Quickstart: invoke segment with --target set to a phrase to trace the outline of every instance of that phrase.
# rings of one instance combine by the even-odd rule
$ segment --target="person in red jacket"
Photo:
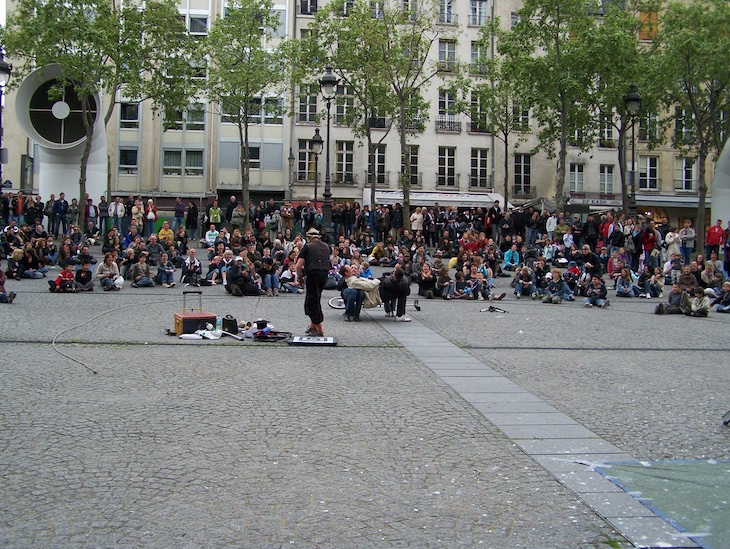
[[[641,237],[642,245],[644,253],[644,265],[648,265],[652,267],[658,266],[658,258],[653,257],[652,252],[656,246],[658,241],[654,221],[649,221],[646,227],[642,232]]]
[[[724,244],[726,237],[725,232],[722,227],[722,220],[718,219],[715,225],[708,228],[705,238],[705,257],[709,258],[713,252],[719,256],[719,249],[720,245]]]

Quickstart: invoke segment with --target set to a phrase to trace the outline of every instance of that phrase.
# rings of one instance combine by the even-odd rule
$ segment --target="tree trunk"
[[[250,196],[249,188],[250,182],[250,159],[248,143],[248,124],[239,122],[238,126],[239,132],[239,137],[241,145],[239,157],[240,157],[241,183],[241,189],[242,191],[241,198],[246,214],[246,229],[252,229],[253,225],[253,221],[250,217],[250,210],[249,206]]]
[[[504,203],[503,210],[504,212],[508,211],[509,182],[509,150],[508,137],[509,135],[506,131],[504,134],[504,175],[503,179],[504,183]]]
[[[627,135],[624,116],[621,117],[621,126],[619,129],[619,136],[618,159],[621,181],[622,208],[624,214],[627,218],[629,215],[629,191],[627,179],[626,139]]]
[[[561,132],[559,142],[558,164],[556,186],[556,202],[559,215],[564,211],[566,202],[564,194],[566,171],[567,149],[568,118],[567,107],[564,100],[561,99],[562,105],[560,116],[561,124]]]
[[[400,181],[403,192],[403,229],[410,229],[410,173],[411,169],[410,156],[410,149],[406,143],[406,135],[405,98],[401,97],[399,102],[400,112],[400,124],[399,128],[401,153],[403,170],[401,174]]]
[[[80,161],[79,188],[79,224],[85,226],[87,214],[86,190],[87,168],[92,146],[94,127],[90,111],[89,98],[85,96],[81,99],[82,115],[86,136],[83,152]]]
[[[706,163],[707,153],[704,147],[700,147],[698,154],[698,160],[699,164],[698,171],[698,204],[697,217],[695,225],[696,229],[696,252],[704,254],[705,237],[706,231],[705,221],[706,213],[705,202],[708,188],[706,182]],[[705,257],[706,261],[710,257]]]

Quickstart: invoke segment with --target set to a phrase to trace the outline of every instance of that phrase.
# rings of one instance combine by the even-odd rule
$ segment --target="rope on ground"
[[[74,362],[83,366],[94,374],[98,374],[98,371],[94,369],[86,363],[63,352],[57,347],[56,340],[62,335],[66,333],[80,328],[92,322],[101,316],[131,307],[138,306],[140,303],[131,303],[129,304],[120,306],[100,312],[89,319],[79,324],[65,329],[57,333],[52,340],[52,346],[55,351],[66,358]],[[178,301],[176,300],[166,300],[157,303],[169,302],[170,303]]]

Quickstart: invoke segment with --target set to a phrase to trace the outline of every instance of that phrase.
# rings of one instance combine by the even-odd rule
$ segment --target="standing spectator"
[[[397,242],[401,235],[403,230],[404,225],[403,212],[402,207],[400,203],[396,203],[390,215],[390,222],[391,232],[393,240]]]
[[[713,252],[719,255],[719,249],[720,245],[724,244],[726,236],[722,226],[722,222],[719,218],[715,225],[708,228],[705,239],[705,257],[709,258]]]
[[[59,232],[59,228],[63,228],[62,234],[66,234],[68,230],[68,221],[67,216],[69,208],[69,204],[65,199],[65,193],[60,193],[59,198],[54,202],[53,211],[53,230],[55,238],[58,238]]]
[[[175,202],[173,206],[173,220],[172,229],[173,233],[177,232],[177,231],[180,226],[184,226],[185,220],[185,212],[186,208],[184,203],[182,201],[181,197],[176,197]]]
[[[93,204],[93,200],[88,197],[86,205],[86,220],[88,225],[88,222],[93,222],[94,227],[98,226],[99,213],[100,215],[99,208]]]
[[[68,208],[67,213],[67,220],[69,226],[78,226],[80,214],[78,200],[75,198],[73,198]]]
[[[229,202],[227,206],[225,215],[226,221],[230,226],[233,213],[238,205],[239,201],[235,195],[233,195],[229,198]]]
[[[355,225],[356,217],[355,210],[350,202],[346,202],[344,210],[342,213],[342,218],[344,229],[344,234],[345,238],[351,238],[355,233]]]
[[[198,237],[198,215],[199,215],[197,206],[195,205],[193,201],[189,201],[187,211],[187,216],[185,220],[185,227],[189,235],[190,240],[196,241]]]
[[[53,209],[55,201],[55,195],[51,193],[49,200],[46,201],[44,207],[44,214],[46,218],[47,222],[47,232],[50,234],[54,231],[54,216]]]
[[[122,201],[121,197],[116,197],[112,203],[108,207],[108,214],[111,221],[111,225],[118,230],[120,234],[122,234],[123,228],[123,220],[126,213],[126,209]]]
[[[158,219],[157,208],[154,203],[153,199],[148,199],[146,208],[144,212],[145,226],[145,230],[144,235],[149,238],[155,231],[156,223]]]

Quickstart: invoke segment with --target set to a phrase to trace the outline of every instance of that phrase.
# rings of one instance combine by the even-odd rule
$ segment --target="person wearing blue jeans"
[[[278,296],[280,284],[279,275],[273,264],[273,259],[270,257],[264,257],[262,260],[262,266],[258,273],[261,277],[263,289],[265,290],[267,296]]]
[[[371,293],[377,295],[381,281],[377,279],[373,280],[356,276],[354,268],[349,265],[343,265],[339,271],[346,286],[342,291],[342,295],[345,301],[346,306],[344,315],[345,321],[360,321],[360,313],[364,303],[367,293]]]

